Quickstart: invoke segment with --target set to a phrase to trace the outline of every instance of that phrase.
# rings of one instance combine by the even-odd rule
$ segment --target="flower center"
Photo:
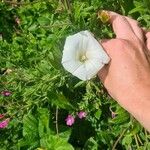
[[[79,58],[80,62],[84,63],[87,59],[86,55],[84,54],[82,54]]]

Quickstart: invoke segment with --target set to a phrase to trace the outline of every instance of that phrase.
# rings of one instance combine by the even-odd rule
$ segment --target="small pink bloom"
[[[111,112],[111,115],[112,119],[116,117],[116,113],[115,112]]]
[[[0,128],[6,128],[8,125],[10,119],[8,117],[7,119],[1,122],[0,123]]]
[[[11,94],[11,92],[6,90],[7,91],[3,91],[0,93],[4,96],[10,96]]]
[[[4,118],[5,115],[4,114],[0,114],[0,119]]]
[[[87,112],[81,111],[78,113],[78,116],[80,119],[85,118],[87,114],[85,113]]]
[[[110,108],[109,107],[110,110],[112,119],[116,117],[116,113]]]
[[[66,123],[68,126],[72,126],[74,124],[75,120],[75,119],[72,115],[68,115],[66,119],[65,118]]]

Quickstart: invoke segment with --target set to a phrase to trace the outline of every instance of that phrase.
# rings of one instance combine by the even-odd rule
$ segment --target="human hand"
[[[150,49],[150,32],[145,32],[138,26],[138,22],[132,19],[118,14],[113,12],[107,12],[110,16],[110,22],[116,35],[116,39],[104,40],[101,41],[102,45],[110,57],[111,58],[111,62],[101,70],[98,75],[111,96],[123,107],[133,115],[138,120],[150,131],[150,122],[149,124],[150,116],[150,96],[149,92],[150,88]],[[142,115],[145,112],[147,116]]]

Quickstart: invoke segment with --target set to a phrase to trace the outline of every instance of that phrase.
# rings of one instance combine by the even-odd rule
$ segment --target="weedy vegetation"
[[[140,22],[141,26],[148,28],[150,27],[150,0],[11,0],[13,1],[2,0],[0,3],[0,93],[0,115],[1,113],[0,122],[7,120],[0,130],[0,150],[101,150],[130,150],[146,150],[150,149],[150,136],[146,130],[129,114],[112,99],[111,99],[97,77],[89,81],[81,81],[64,70],[61,63],[62,52],[65,40],[67,36],[78,32],[82,30],[89,30],[94,34],[97,39],[110,38],[114,37],[111,27],[108,23],[101,22],[97,15],[99,10],[111,10],[132,17]],[[71,126],[66,126],[66,119],[69,114],[75,119]],[[82,112],[87,114],[79,118],[77,113]]]

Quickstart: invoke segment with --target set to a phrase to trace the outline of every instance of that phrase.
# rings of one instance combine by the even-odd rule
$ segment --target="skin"
[[[116,39],[106,39],[101,41],[102,45],[110,57],[111,59],[110,63],[103,68],[103,69],[99,71],[98,75],[100,79],[103,83],[109,94],[124,108],[130,113],[150,132],[150,54],[150,32],[146,31],[139,27],[138,22],[130,18],[116,14],[118,13],[108,11],[110,18],[110,22],[114,31],[116,35]]]

